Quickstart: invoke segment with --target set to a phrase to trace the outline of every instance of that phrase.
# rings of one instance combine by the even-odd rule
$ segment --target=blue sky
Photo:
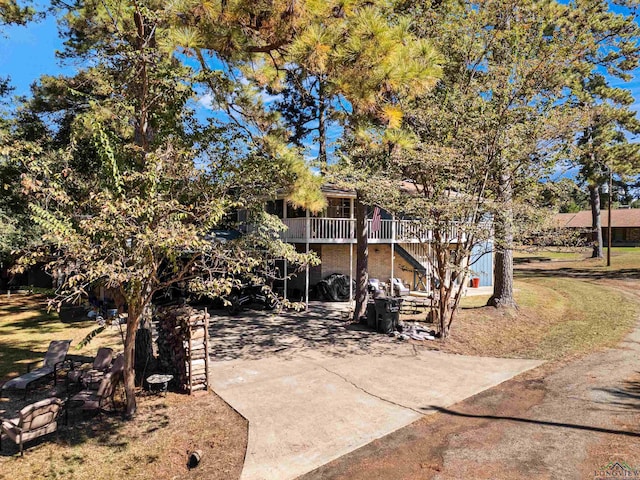
[[[55,75],[63,73],[72,75],[76,69],[72,65],[62,66],[55,56],[55,51],[63,49],[62,41],[58,36],[56,20],[52,16],[48,16],[43,20],[31,23],[26,26],[12,26],[4,29],[0,38],[0,77],[10,76],[12,85],[15,89],[14,93],[18,95],[28,95],[30,85],[43,74]]]

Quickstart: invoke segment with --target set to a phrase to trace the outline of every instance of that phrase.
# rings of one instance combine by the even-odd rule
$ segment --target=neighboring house
[[[281,236],[284,241],[295,245],[299,252],[314,251],[321,260],[321,264],[299,273],[287,282],[276,283],[275,287],[293,299],[305,299],[309,290],[330,274],[339,273],[355,280],[356,267],[355,204],[356,193],[352,190],[346,190],[325,184],[323,191],[327,201],[325,210],[315,215],[307,210],[294,208],[281,198],[266,205],[269,212],[278,216],[288,228]],[[413,290],[429,292],[432,286],[432,269],[429,261],[431,232],[425,230],[415,221],[404,219],[396,219],[382,209],[379,221],[368,218],[369,277],[388,283],[390,278],[399,278]],[[474,257],[481,257],[473,265],[474,276],[480,278],[480,286],[491,286],[493,282],[493,255],[488,245],[479,245],[474,252]],[[293,272],[280,262],[281,271]]]
[[[612,221],[612,246],[640,246],[640,209],[612,209],[611,213]],[[574,213],[562,213],[556,215],[556,222],[559,227],[563,228],[567,228],[581,232],[588,241],[591,237],[592,221],[591,210]],[[608,214],[606,209],[601,210],[601,218],[603,241],[605,247],[608,243]]]

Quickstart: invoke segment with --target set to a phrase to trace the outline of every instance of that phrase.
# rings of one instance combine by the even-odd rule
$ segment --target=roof
[[[326,182],[321,187],[322,192],[326,195],[331,195],[356,198],[356,189],[342,187]]]
[[[327,182],[322,184],[321,189],[322,193],[327,197],[356,198],[357,194],[356,189]],[[420,193],[420,187],[414,183],[406,180],[398,182],[398,189],[404,194],[413,195]],[[448,194],[452,197],[464,196],[464,194],[451,190]],[[277,198],[281,199],[288,194],[284,191],[280,191]]]
[[[590,210],[573,213],[565,213],[557,214],[555,218],[556,222],[560,227],[578,228],[590,228],[592,225],[592,218]],[[611,213],[612,221],[612,227],[640,227],[640,209],[612,209]],[[601,222],[603,227],[608,227],[608,214],[606,209],[601,209]]]
[[[356,198],[356,190],[352,188],[342,187],[327,182],[322,185],[321,189],[323,193],[350,197]],[[413,195],[420,193],[420,187],[413,182],[403,180],[398,183],[398,187],[401,192],[406,194]],[[463,195],[454,191],[449,191],[449,195],[454,197]]]

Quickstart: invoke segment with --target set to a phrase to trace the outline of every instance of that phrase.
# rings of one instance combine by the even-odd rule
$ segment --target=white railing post
[[[391,237],[390,241],[391,245],[391,265],[390,292],[393,296],[393,289],[394,269],[394,265],[396,234],[396,224],[395,217],[396,216],[392,215],[391,226]]]
[[[308,256],[309,252],[310,227],[310,216],[309,211],[310,210],[306,209],[306,217],[305,222],[306,228],[305,235],[306,245],[305,251]],[[305,308],[309,308],[309,265],[307,261],[305,271]]]
[[[337,241],[342,242],[355,240],[355,218],[330,218],[322,217],[318,218],[307,215],[306,217],[281,219],[288,229],[280,234],[283,240],[304,242],[308,240],[328,242]],[[367,219],[368,238],[375,241],[392,242],[421,243],[433,241],[433,229],[423,227],[420,223],[410,220],[381,220],[380,228],[376,231],[372,231],[372,219]],[[460,229],[458,225],[453,225],[446,231],[447,240],[457,239],[456,235],[461,234],[461,241],[464,241],[465,235]]]

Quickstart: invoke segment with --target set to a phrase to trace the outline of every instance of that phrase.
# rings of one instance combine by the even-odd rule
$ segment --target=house
[[[640,246],[640,209],[612,209],[611,213],[612,235],[612,246]],[[555,218],[556,224],[561,228],[566,228],[581,232],[585,238],[591,239],[592,215],[590,210],[573,213],[565,213],[557,214]],[[601,210],[601,217],[603,243],[606,247],[608,243],[608,217],[607,210]]]
[[[268,203],[267,211],[278,216],[288,228],[281,235],[282,240],[295,245],[299,252],[315,252],[322,263],[273,286],[293,300],[308,300],[310,291],[321,280],[334,273],[339,273],[355,280],[357,242],[355,234],[355,204],[356,194],[354,190],[342,189],[332,185],[324,185],[322,190],[326,198],[326,208],[317,214],[290,205],[282,198]],[[432,232],[424,230],[420,223],[410,219],[398,219],[382,209],[379,219],[368,218],[369,277],[386,283],[392,278],[400,278],[411,290],[427,292],[431,291],[433,275],[430,263]],[[493,255],[489,244],[478,245],[473,254],[473,276],[480,278],[480,286],[491,286],[493,282]],[[281,260],[279,267],[282,272],[294,272]]]

